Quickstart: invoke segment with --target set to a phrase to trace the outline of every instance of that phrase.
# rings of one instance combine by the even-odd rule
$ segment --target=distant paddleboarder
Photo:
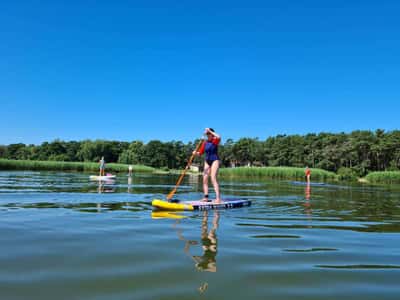
[[[218,172],[220,164],[218,153],[218,146],[221,140],[220,135],[215,132],[213,128],[206,128],[205,133],[207,136],[207,140],[203,142],[198,152],[192,153],[196,155],[201,155],[205,153],[205,157],[203,177],[203,186],[204,196],[203,201],[209,201],[208,188],[208,179],[211,175],[211,179],[216,195],[215,203],[221,202],[219,186],[217,179]]]
[[[103,155],[99,162],[100,166],[99,165],[100,175],[98,176],[105,176],[105,162],[104,157]]]

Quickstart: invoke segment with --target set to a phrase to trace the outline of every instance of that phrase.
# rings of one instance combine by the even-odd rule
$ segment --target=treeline
[[[107,163],[117,163],[143,165],[160,168],[178,169],[185,165],[189,154],[195,146],[191,143],[186,144],[174,141],[170,142],[163,142],[156,140],[151,141],[146,144],[140,141],[127,142],[100,140],[68,141],[56,140],[52,142],[45,142],[40,145],[28,145],[21,143],[4,146],[0,145],[0,158],[19,160],[52,161],[79,162],[98,162],[103,155]]]
[[[219,152],[223,167],[238,166],[283,166],[319,168],[345,175],[363,176],[372,171],[393,171],[400,170],[400,131],[391,131],[377,130],[375,131],[356,131],[349,133],[325,133],[301,135],[279,135],[262,141],[256,138],[242,138],[236,141],[229,139],[225,140],[220,146]],[[126,142],[101,140],[67,141],[56,140],[38,145],[13,144],[0,146],[0,158],[10,159],[96,162],[104,155],[106,162],[116,162],[128,164],[140,164],[158,168],[181,169],[186,165],[187,160],[198,141],[184,143],[179,141],[163,142],[156,140],[145,143],[140,141]],[[197,162],[202,161],[197,157]]]

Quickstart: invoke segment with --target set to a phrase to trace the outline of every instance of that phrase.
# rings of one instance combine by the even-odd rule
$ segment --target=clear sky
[[[212,127],[225,138],[256,137],[263,139],[276,134],[300,134],[325,131],[334,132],[381,128],[387,130],[399,129],[400,89],[400,1],[371,0],[239,1],[98,1],[50,1],[7,1],[2,3],[0,11],[0,99],[1,119],[0,144],[20,142],[35,144],[56,139],[72,140],[93,139],[142,140],[146,142],[153,139],[189,141],[201,136],[204,127]]]

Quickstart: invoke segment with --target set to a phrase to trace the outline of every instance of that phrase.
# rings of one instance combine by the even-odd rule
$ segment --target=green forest
[[[375,131],[354,131],[350,133],[324,133],[300,135],[279,135],[262,140],[255,138],[241,138],[236,141],[230,139],[222,140],[219,150],[219,154],[224,167],[239,166],[280,166],[301,167],[308,166],[314,168],[318,168],[346,175],[363,176],[373,171],[400,171],[400,130],[391,131],[377,130]],[[106,162],[144,165],[157,168],[180,169],[184,167],[198,140],[186,143],[178,141],[163,142],[158,140],[153,140],[146,143],[140,141],[124,142],[118,141],[96,140],[70,141],[55,140],[51,142],[45,142],[40,145],[28,145],[21,143],[0,146],[0,158],[22,160],[39,160],[85,162],[96,162],[104,155]],[[201,158],[197,158],[197,162],[201,162]]]

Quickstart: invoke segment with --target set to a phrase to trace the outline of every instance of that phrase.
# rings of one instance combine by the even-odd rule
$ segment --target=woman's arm
[[[205,141],[203,141],[197,152],[195,151],[193,151],[193,154],[199,156],[203,154],[205,150]]]

